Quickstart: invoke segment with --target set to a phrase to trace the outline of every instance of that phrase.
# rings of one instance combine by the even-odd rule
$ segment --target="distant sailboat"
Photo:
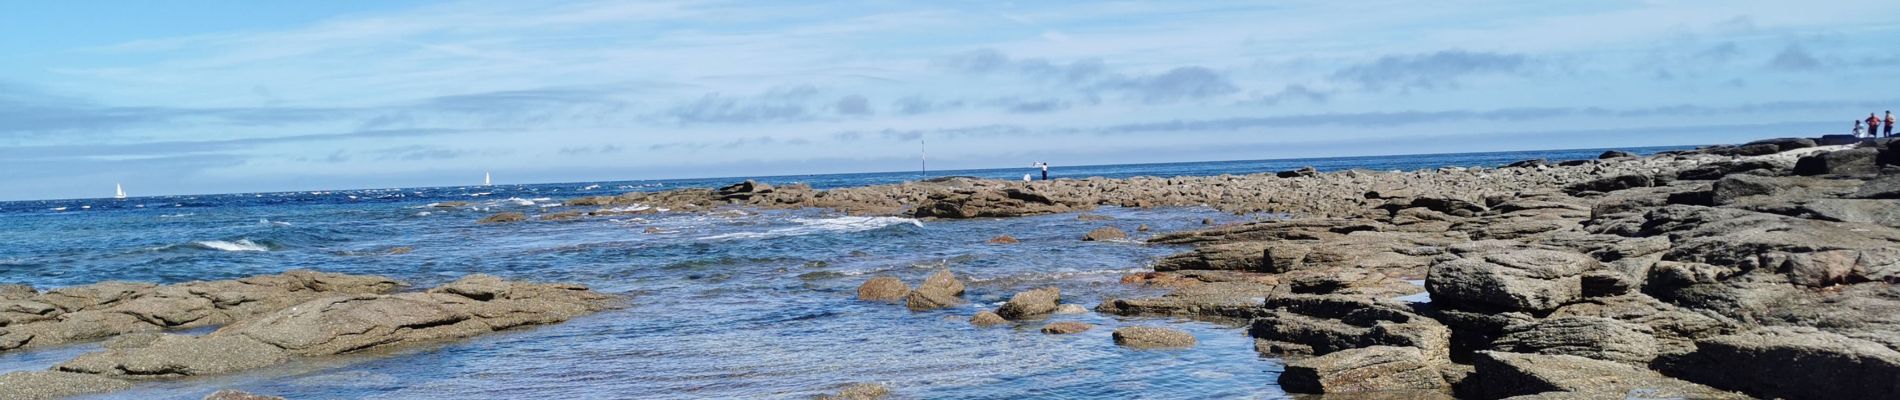
[[[115,192],[114,199],[123,199],[128,198],[121,184],[115,183]]]
[[[491,176],[490,176],[489,172],[485,171],[484,174],[484,179],[483,186],[492,186]]]

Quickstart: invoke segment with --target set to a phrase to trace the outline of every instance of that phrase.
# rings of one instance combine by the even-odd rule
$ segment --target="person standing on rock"
[[[1038,162],[1033,165],[1040,168],[1041,172],[1042,180],[1047,181],[1049,178],[1048,171],[1049,167],[1046,162]]]
[[[1886,114],[1884,122],[1884,131],[1886,137],[1891,137],[1894,135],[1893,130],[1896,121],[1890,109]]]
[[[1864,137],[1864,131],[1862,121],[1856,120],[1854,123],[1853,134],[1856,139]]]
[[[1868,137],[1879,137],[1879,128],[1881,124],[1881,119],[1874,113],[1870,112],[1869,116],[1866,120],[1868,133]]]

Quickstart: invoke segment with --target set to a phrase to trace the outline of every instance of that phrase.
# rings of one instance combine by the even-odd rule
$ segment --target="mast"
[[[928,175],[927,160],[927,152],[925,148],[925,140],[920,135],[920,165],[921,175],[926,176]]]
[[[114,199],[123,199],[127,197],[126,193],[123,189],[122,184],[118,183],[115,183],[115,194]]]
[[[491,176],[489,172],[485,170],[484,177],[483,186],[492,186]]]

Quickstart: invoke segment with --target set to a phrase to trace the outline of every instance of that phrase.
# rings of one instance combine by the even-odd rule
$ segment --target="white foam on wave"
[[[253,242],[248,239],[240,239],[236,241],[224,241],[220,240],[198,241],[193,242],[193,244],[205,248],[223,251],[236,252],[253,251],[258,252],[269,251],[269,247]]]
[[[531,200],[523,199],[516,197],[512,197],[501,201],[518,206],[530,206],[535,204],[535,202]]]
[[[176,218],[187,217],[195,215],[194,213],[179,213],[175,214],[163,214],[158,217],[162,218]]]
[[[258,223],[259,225],[274,226],[291,226],[292,224],[288,222],[278,221],[273,221],[266,219],[260,219]]]
[[[800,224],[797,226],[773,229],[759,232],[736,232],[704,237],[702,240],[717,240],[750,239],[792,236],[825,233],[842,233],[866,231],[897,225],[908,224],[920,227],[924,226],[920,220],[911,218],[880,216],[876,217],[853,216],[829,218],[794,218],[789,221]]]

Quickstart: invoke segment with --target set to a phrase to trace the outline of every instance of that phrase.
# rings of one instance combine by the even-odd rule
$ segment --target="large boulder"
[[[1881,171],[1875,161],[1879,154],[1879,150],[1871,148],[1856,148],[1820,153],[1800,158],[1796,163],[1794,169],[1794,174],[1806,176],[1829,175],[1875,175]]]
[[[1427,277],[1426,286],[1434,302],[1447,306],[1481,309],[1543,311],[1551,310],[1582,298],[1582,272],[1602,267],[1599,262],[1586,255],[1560,251],[1536,249],[1522,249],[1497,252],[1447,261],[1433,265]]]
[[[1167,257],[1157,262],[1153,267],[1157,271],[1209,270],[1268,271],[1268,253],[1274,245],[1267,242],[1239,242],[1198,246],[1192,251]]]
[[[1617,150],[1609,150],[1599,155],[1597,159],[1607,159],[1630,158],[1636,157],[1636,155],[1629,152]]]
[[[1435,360],[1447,360],[1450,352],[1450,330],[1435,320],[1413,313],[1403,305],[1347,295],[1282,295],[1268,298],[1263,306],[1267,312],[1253,319],[1248,333],[1256,339],[1256,350],[1266,354],[1323,355],[1348,349],[1376,346],[1416,347]]]
[[[1060,290],[1055,287],[1047,287],[1022,292],[1015,295],[996,311],[999,316],[1011,320],[1019,320],[1041,316],[1052,313],[1058,308],[1060,301]]]
[[[1659,180],[1655,176],[1631,174],[1607,177],[1571,185],[1566,187],[1566,191],[1574,195],[1589,192],[1601,192],[1605,193],[1634,188],[1661,186],[1667,184],[1667,180]]]
[[[1900,352],[1875,343],[1808,328],[1771,327],[1729,336],[1722,336],[1698,341],[1694,352],[1665,360],[1665,370],[1694,381],[1718,387],[1742,391],[1756,396],[1795,399],[1878,398],[1900,398],[1900,365]]]
[[[1431,360],[1416,348],[1385,346],[1369,347],[1345,350],[1321,356],[1294,360],[1287,363],[1277,382],[1286,390],[1295,393],[1367,393],[1412,390],[1449,390],[1449,385]]]
[[[1745,399],[1749,397],[1667,377],[1644,368],[1613,362],[1566,355],[1525,354],[1485,351],[1474,355],[1476,394],[1483,398],[1500,398],[1554,392],[1573,394],[1578,398],[1684,398],[1707,399]]]
[[[905,297],[907,307],[915,311],[927,310],[948,307],[960,303],[965,286],[959,281],[947,270],[941,270],[928,277],[916,290],[912,291]]]
[[[1117,228],[1105,226],[1093,230],[1087,233],[1083,237],[1083,241],[1100,241],[1121,240],[1127,238],[1127,234],[1123,231]]]
[[[1657,343],[1650,328],[1603,317],[1558,317],[1507,327],[1502,336],[1493,343],[1493,350],[1511,353],[1570,355],[1637,365],[1645,365],[1657,355]]]
[[[1788,167],[1783,164],[1765,160],[1736,160],[1734,161],[1722,161],[1683,170],[1677,172],[1676,178],[1682,180],[1716,180],[1728,175],[1744,173],[1759,174],[1771,174],[1777,171]]]

